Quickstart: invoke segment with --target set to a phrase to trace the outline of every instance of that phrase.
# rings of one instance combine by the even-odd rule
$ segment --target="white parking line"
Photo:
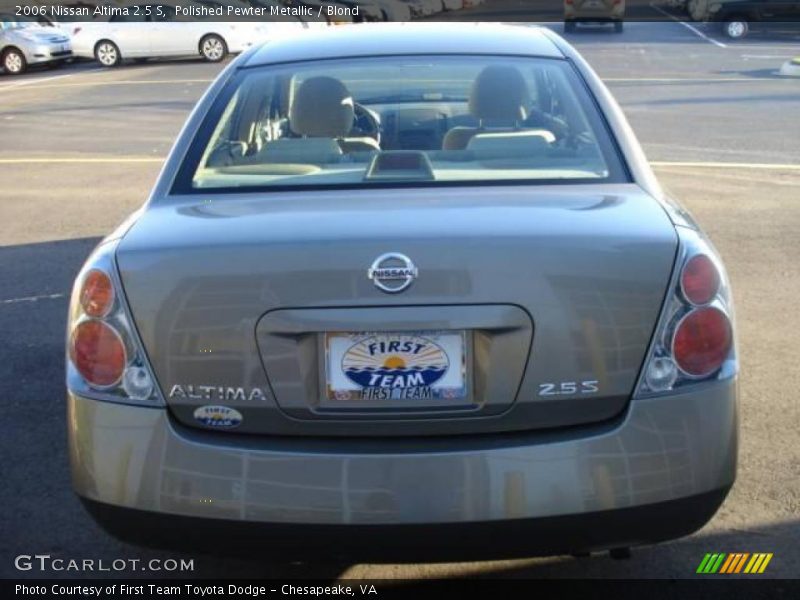
[[[28,79],[21,81],[9,83],[4,85],[0,86],[0,91],[39,83],[42,82],[51,81],[74,75],[73,73],[67,73],[60,75],[36,79]]]
[[[786,60],[791,58],[791,55],[763,55],[747,54],[743,54],[740,56],[744,59],[749,59],[772,60]]]
[[[116,157],[111,156],[107,157],[35,157],[13,158],[0,158],[0,165],[37,164],[56,163],[77,164],[150,163],[160,163],[166,160],[165,156],[154,157],[138,156],[122,156]],[[650,165],[656,167],[686,167],[709,168],[740,168],[786,170],[800,170],[800,164],[794,163],[755,163],[733,162],[706,162],[676,161],[650,161]]]
[[[0,158],[0,165],[5,164],[13,165],[18,164],[57,163],[93,164],[100,163],[146,163],[163,162],[166,157],[143,157],[121,156],[119,157],[36,157],[14,158]]]
[[[56,299],[64,298],[67,295],[64,293],[58,293],[54,294],[51,294],[34,296],[17,298],[1,300],[0,305],[5,305],[26,302],[37,302],[41,300]]]
[[[66,73],[49,77],[33,79],[26,79],[21,81],[0,85],[0,91],[16,88],[29,85],[36,85],[68,77],[104,70],[101,68],[96,68],[83,71]]]
[[[752,82],[764,83],[765,78],[747,77],[714,77],[710,78],[676,77],[636,78],[615,78],[602,78],[604,82],[609,83],[705,83],[745,82],[753,83]],[[773,81],[788,81],[788,79],[780,77],[775,77]]]
[[[794,163],[783,164],[777,163],[750,163],[728,162],[700,162],[678,161],[650,161],[650,165],[654,167],[681,167],[704,168],[735,169],[751,169],[774,170],[800,170],[800,164]]]
[[[657,6],[651,2],[650,7],[691,31],[699,37],[721,48],[728,48],[727,44],[718,41],[706,35],[695,27],[679,19]]]
[[[212,82],[214,79],[177,79],[175,80],[138,80],[116,81],[98,81],[74,83],[49,84],[37,86],[37,89],[58,88],[81,87],[106,86],[154,85],[158,85],[163,84],[167,85],[180,84],[196,84],[201,83],[206,84]],[[0,90],[4,89],[0,86]]]
[[[741,50],[754,51],[786,52],[792,54],[793,56],[797,54],[800,49],[800,45],[787,45],[785,46],[777,44],[759,44],[751,42],[740,47]]]

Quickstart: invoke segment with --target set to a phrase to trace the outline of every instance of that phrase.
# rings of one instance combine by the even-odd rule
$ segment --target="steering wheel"
[[[362,105],[356,102],[353,103],[354,115],[353,127],[348,135],[350,137],[373,137],[380,145],[381,137],[381,126],[378,114]]]
[[[539,127],[550,130],[555,136],[558,141],[569,136],[570,131],[567,125],[564,121],[549,114],[536,107],[530,107],[528,111],[528,116],[525,121],[525,125],[529,127]]]

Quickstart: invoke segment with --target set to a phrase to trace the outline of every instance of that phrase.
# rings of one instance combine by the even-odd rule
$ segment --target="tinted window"
[[[309,62],[242,70],[214,107],[193,144],[179,178],[177,192],[210,190],[296,186],[356,186],[376,184],[430,184],[486,181],[625,181],[624,170],[598,110],[573,68],[564,60],[506,57],[405,56]]]

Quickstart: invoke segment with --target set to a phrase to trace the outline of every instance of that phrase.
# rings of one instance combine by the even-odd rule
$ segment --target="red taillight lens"
[[[681,288],[687,301],[695,305],[703,305],[709,303],[716,295],[719,290],[721,281],[719,272],[711,259],[706,254],[697,254],[687,261],[681,274]]]
[[[91,385],[99,387],[107,387],[118,383],[122,377],[127,361],[127,356],[124,344],[118,332],[111,326],[103,322],[95,320],[88,320],[77,325],[73,331],[70,342],[70,357],[74,365],[84,379]]]
[[[104,317],[109,313],[113,305],[115,296],[113,284],[109,276],[102,271],[96,269],[90,271],[85,278],[80,293],[80,303],[85,314],[92,317]]]
[[[673,338],[672,350],[675,361],[684,372],[694,377],[704,377],[719,369],[730,351],[732,343],[732,330],[730,321],[726,315],[717,308],[709,307],[692,310],[679,322]]]

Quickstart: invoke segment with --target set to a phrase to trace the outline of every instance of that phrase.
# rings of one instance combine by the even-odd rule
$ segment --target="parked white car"
[[[266,39],[269,23],[230,23],[180,16],[175,6],[162,3],[158,5],[130,5],[126,14],[117,14],[89,22],[76,23],[72,33],[73,52],[77,57],[94,58],[104,66],[111,67],[119,65],[123,59],[134,58],[169,57],[199,55],[211,62],[221,61],[227,54],[240,52]],[[182,7],[189,6],[183,2]],[[281,23],[272,27],[285,25]]]
[[[443,7],[445,11],[458,10],[464,8],[465,4],[465,0],[443,0]]]
[[[402,0],[407,4],[408,4],[413,17],[423,17],[431,15],[441,11],[443,6],[441,0]]]
[[[401,0],[372,0],[373,4],[381,10],[386,20],[395,22],[408,21],[411,19],[411,10],[408,4],[400,1]]]

